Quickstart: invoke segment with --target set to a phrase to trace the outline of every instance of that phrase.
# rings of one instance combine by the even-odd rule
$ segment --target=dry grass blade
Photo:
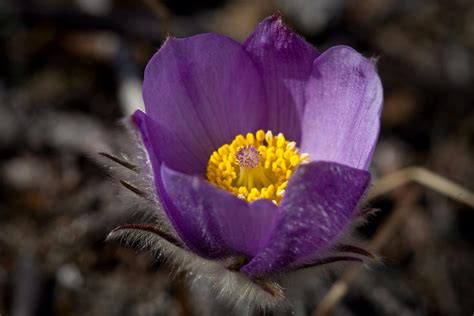
[[[400,224],[406,217],[409,213],[417,210],[417,208],[413,205],[419,196],[419,190],[411,190],[404,194],[405,198],[400,201],[395,209],[390,216],[379,229],[369,244],[368,247],[370,251],[376,252],[388,241]],[[345,273],[339,280],[334,283],[326,295],[319,304],[312,315],[315,316],[326,316],[334,306],[344,297],[348,290],[350,284],[358,275],[362,270],[362,266],[356,266]]]
[[[465,188],[458,184],[433,172],[421,167],[414,166],[399,170],[386,176],[376,181],[375,185],[369,193],[369,199],[372,199],[389,192],[395,189],[411,182],[415,182],[431,189],[441,194],[449,197],[461,203],[474,207],[474,194]]]
[[[474,194],[460,185],[433,172],[421,167],[414,166],[397,171],[382,178],[376,182],[374,187],[369,193],[368,199],[373,199],[403,186],[412,182],[420,184],[448,197],[472,207],[474,207]],[[370,250],[375,252],[383,246],[406,216],[416,208],[412,205],[418,195],[416,191],[408,192],[405,197],[399,204],[390,217],[378,231],[369,245]],[[336,305],[347,292],[349,284],[355,279],[362,269],[361,267],[355,267],[347,272],[345,275],[334,284],[313,313],[314,316],[323,316],[328,314],[334,305]]]

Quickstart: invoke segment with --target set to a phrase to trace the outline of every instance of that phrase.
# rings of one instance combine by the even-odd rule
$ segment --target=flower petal
[[[155,182],[159,181],[160,177],[160,167],[165,158],[173,161],[179,166],[181,170],[192,171],[198,158],[193,151],[187,146],[183,146],[176,134],[173,133],[152,119],[148,115],[138,110],[133,115],[133,119],[140,132],[151,163],[154,171]]]
[[[346,227],[370,180],[370,174],[366,171],[353,168],[335,163],[318,161],[306,164],[299,167],[290,179],[286,193],[281,205],[278,222],[267,247],[245,266],[240,270],[253,278],[275,272],[281,271],[300,259],[313,254],[328,247]]]
[[[191,176],[173,170],[162,164],[161,171],[165,194],[168,201],[165,205],[169,216],[177,232],[190,249],[202,256],[208,258],[219,258],[234,254],[238,254],[250,257],[255,256],[267,243],[274,226],[278,209],[270,200],[259,200],[249,204],[226,192],[213,186],[198,176]]]
[[[280,15],[275,14],[261,22],[245,42],[244,46],[256,63],[262,75],[269,107],[268,116],[269,129],[276,133],[281,132],[289,139],[299,142],[301,135],[301,118],[305,102],[305,87],[311,73],[313,61],[319,54],[316,49],[302,38],[287,28],[282,22]]]
[[[303,131],[301,149],[309,154],[313,160],[333,161],[356,168],[367,170],[376,144],[380,126],[380,117],[383,100],[383,93],[381,83],[373,63],[351,48],[344,46],[337,46],[328,50],[315,60],[311,77],[306,90],[307,101],[302,124]]]
[[[254,63],[241,45],[230,38],[215,34],[204,34],[182,39],[170,38],[152,58],[146,67],[143,88],[143,95],[147,115],[158,124],[159,130],[156,134],[156,145],[164,162],[171,168],[187,173],[204,174],[209,157],[213,150],[234,138],[237,134],[255,131],[261,128],[265,123],[266,102],[260,75]],[[195,159],[192,166],[183,164],[173,153],[191,151]]]
[[[151,165],[153,171],[159,170],[161,163],[155,150],[157,147],[156,142],[155,144],[156,139],[152,133],[156,129],[153,125],[153,121],[150,120],[146,114],[139,110],[136,110],[132,116],[132,120],[140,133],[142,141],[148,155]],[[154,179],[156,176],[156,172],[154,172]]]

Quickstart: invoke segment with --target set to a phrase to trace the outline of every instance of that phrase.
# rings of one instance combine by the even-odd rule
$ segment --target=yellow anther
[[[220,158],[213,157],[215,156],[213,155],[212,155],[210,159],[210,161],[214,164],[218,164],[219,162],[218,158],[219,160]]]
[[[309,154],[305,153],[304,153],[300,155],[301,160],[302,160],[306,162],[310,160],[310,158]]]
[[[285,190],[281,190],[277,192],[277,197],[282,198],[284,196],[285,192]]]
[[[293,155],[290,159],[290,161],[291,165],[295,166],[298,165],[300,161],[301,161],[300,156],[296,155]]]
[[[294,149],[296,146],[296,142],[292,141],[293,142],[289,142],[286,147],[286,149],[290,151]]]
[[[219,148],[218,151],[218,155],[221,157],[223,157],[227,155],[229,151],[228,150],[228,146],[223,146]]]
[[[260,130],[256,132],[256,135],[257,141],[262,142],[265,138],[265,132],[262,130]]]
[[[245,135],[237,135],[230,144],[225,144],[211,154],[207,168],[207,179],[213,184],[227,191],[248,202],[263,198],[270,200],[277,205],[284,196],[288,180],[298,165],[309,160],[309,154],[300,154],[295,142],[288,141],[281,132],[276,136],[270,131],[259,130],[255,133],[249,133]]]
[[[273,140],[273,135],[271,131],[270,130],[266,132],[265,137],[266,140],[269,145],[271,145]]]
[[[246,139],[248,144],[253,145],[255,141],[255,136],[251,133],[247,133],[246,135]]]
[[[285,139],[285,138],[282,133],[279,133],[277,136],[277,147],[281,148],[287,144],[287,143]]]
[[[235,139],[235,140],[237,143],[237,144],[241,146],[245,144],[246,142],[246,138],[245,140],[244,136],[239,134]]]
[[[283,149],[282,148],[278,148],[275,153],[277,157],[282,157],[284,153]]]

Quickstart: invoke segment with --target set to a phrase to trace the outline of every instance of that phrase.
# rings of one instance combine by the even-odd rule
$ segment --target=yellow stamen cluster
[[[309,162],[309,154],[300,154],[295,142],[286,140],[283,134],[273,135],[271,131],[258,130],[255,134],[237,135],[230,144],[225,144],[212,153],[208,162],[207,171],[207,179],[214,185],[232,193],[248,202],[263,198],[269,199],[278,204],[284,195],[287,183],[292,173],[300,163]]]

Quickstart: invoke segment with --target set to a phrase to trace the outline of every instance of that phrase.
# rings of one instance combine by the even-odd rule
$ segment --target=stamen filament
[[[255,187],[257,188],[267,187],[273,183],[269,180],[265,174],[262,166],[260,165],[254,168],[240,168],[240,171],[238,179],[236,183],[239,186],[245,186],[250,190]]]

